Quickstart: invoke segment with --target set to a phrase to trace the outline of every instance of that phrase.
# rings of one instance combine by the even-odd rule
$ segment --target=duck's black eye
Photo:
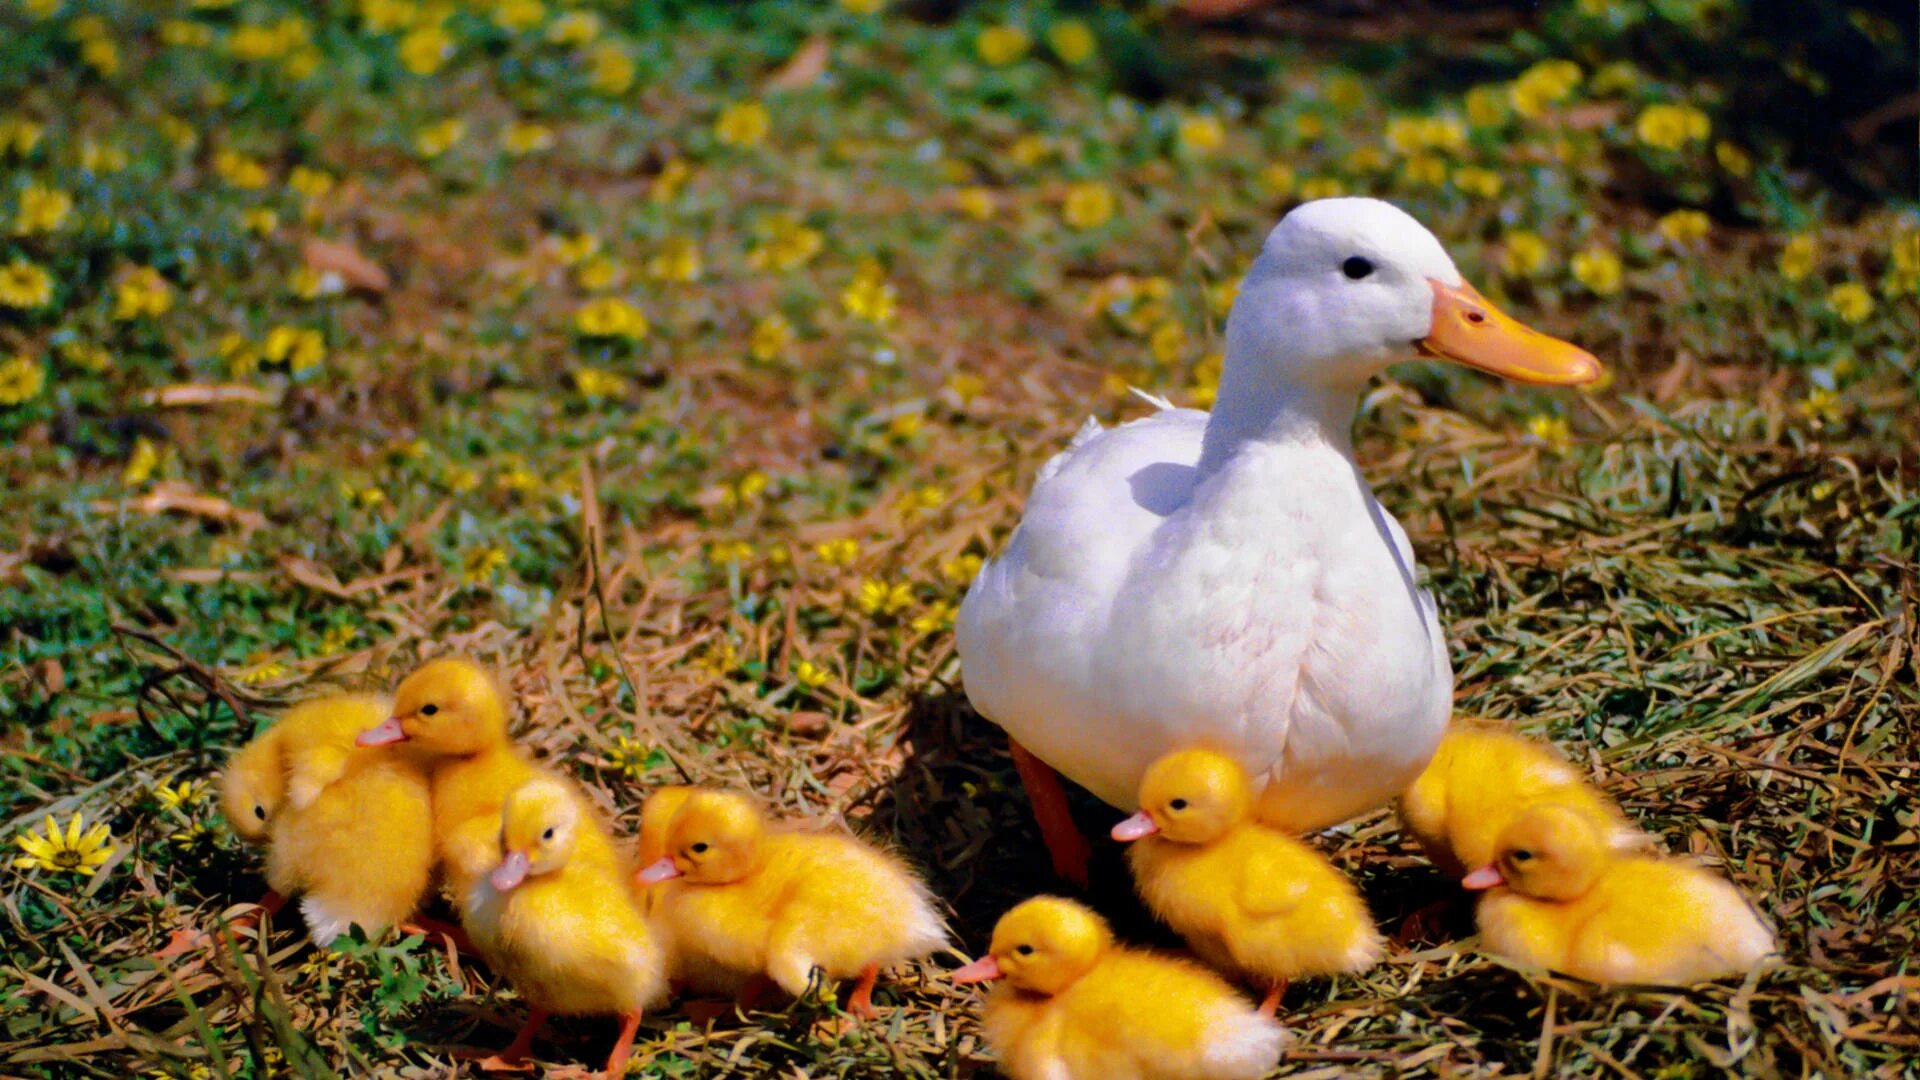
[[[437,714],[438,710],[438,706],[434,704],[428,704],[423,706],[420,710],[421,715],[430,716]]]
[[[1182,811],[1188,807],[1188,801],[1182,798],[1177,798],[1170,801],[1168,805],[1170,810],[1177,811]]]
[[[1346,259],[1342,265],[1342,271],[1346,277],[1355,281],[1369,276],[1374,270],[1374,264],[1369,260],[1360,256],[1353,256]]]
[[[690,850],[694,854],[704,854],[710,849],[710,845],[705,842],[697,842],[691,846]]]
[[[1534,855],[1530,850],[1524,849],[1518,849],[1513,851],[1511,857],[1514,862],[1524,862],[1532,860]]]
[[[549,827],[542,833],[542,839],[548,841],[554,840],[556,828]]]
[[[254,812],[257,819],[264,821],[268,818],[266,808],[262,805],[256,804],[254,808]]]
[[[1015,951],[1018,955],[1025,956],[1029,956],[1034,952],[1034,948],[1030,945],[1026,944],[1016,946]]]

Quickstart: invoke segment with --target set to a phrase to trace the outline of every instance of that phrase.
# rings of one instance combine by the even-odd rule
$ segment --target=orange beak
[[[1500,311],[1466,281],[1452,286],[1429,278],[1434,295],[1431,331],[1415,344],[1420,354],[1447,360],[1516,381],[1544,385],[1567,386],[1591,383],[1602,375],[1602,366],[1596,357],[1571,343],[1540,333]]]
[[[369,747],[385,745],[407,741],[409,737],[403,729],[400,718],[392,717],[375,727],[362,732],[355,738],[356,746]]]
[[[988,954],[973,962],[950,973],[950,980],[959,984],[969,984],[994,981],[1003,977],[1003,973],[994,955]]]

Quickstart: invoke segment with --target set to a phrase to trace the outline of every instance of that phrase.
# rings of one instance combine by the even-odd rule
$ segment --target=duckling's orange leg
[[[643,1016],[637,1011],[622,1015],[620,1033],[609,1057],[605,1075],[608,1080],[617,1080],[625,1074],[638,1026]]]
[[[213,940],[210,934],[196,929],[184,928],[175,931],[171,934],[167,945],[153,955],[154,960],[170,959],[200,948],[209,946]],[[269,915],[276,914],[288,903],[288,897],[270,888],[257,904],[259,911],[242,914],[226,924],[228,931],[249,928],[257,922],[262,912]]]
[[[861,1019],[871,1019],[879,1015],[872,1001],[872,994],[880,968],[879,964],[871,964],[862,969],[859,979],[848,999],[848,1012]]]
[[[498,1054],[482,1058],[476,1063],[482,1070],[516,1070],[525,1068],[524,1062],[531,1052],[534,1039],[549,1016],[549,1011],[538,1007],[530,1007],[528,1018],[508,1047]]]
[[[464,954],[473,955],[478,951],[462,927],[456,924],[423,915],[418,915],[397,927],[405,933],[428,937],[439,936],[455,949]]]
[[[1083,890],[1088,886],[1088,865],[1092,848],[1072,819],[1066,794],[1058,773],[1016,741],[1010,740],[1010,747],[1016,769],[1027,792],[1056,874]]]
[[[1261,1015],[1271,1018],[1276,1014],[1278,1006],[1288,986],[1288,980],[1283,979],[1275,982],[1269,989],[1258,1008]]]

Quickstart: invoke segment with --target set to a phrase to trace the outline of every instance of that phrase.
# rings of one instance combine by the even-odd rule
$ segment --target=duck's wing
[[[1014,709],[1029,713],[1058,705],[1055,687],[1084,686],[1091,658],[1084,651],[1099,635],[1088,631],[1105,622],[1113,599],[1137,555],[1164,521],[1191,498],[1207,414],[1198,410],[1170,408],[1109,430],[1089,420],[1066,449],[1041,468],[1021,522],[1002,554],[983,565],[959,611],[956,630],[968,697],[983,715],[1004,723]]]

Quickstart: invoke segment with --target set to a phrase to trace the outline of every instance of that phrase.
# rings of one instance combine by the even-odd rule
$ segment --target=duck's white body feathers
[[[1247,443],[1204,475],[1199,467],[1208,413],[1173,408],[1111,430],[1085,429],[1041,471],[1021,524],[1003,554],[983,566],[959,613],[957,630],[968,695],[979,710],[1043,760],[1114,806],[1131,807],[1142,772],[1154,759],[1174,748],[1204,741],[1230,752],[1267,788],[1262,818],[1290,829],[1320,828],[1386,802],[1415,778],[1442,736],[1449,712],[1451,670],[1432,599],[1417,583],[1411,551],[1401,527],[1379,506],[1338,439],[1292,438]]]

